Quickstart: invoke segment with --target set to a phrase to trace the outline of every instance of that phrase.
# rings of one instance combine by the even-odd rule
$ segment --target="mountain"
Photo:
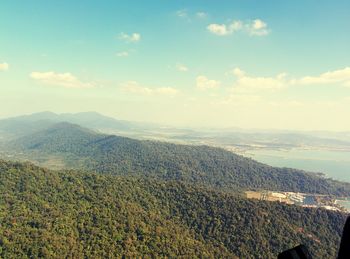
[[[45,157],[58,157],[66,163],[66,167],[83,168],[101,173],[106,173],[120,175],[135,175],[151,177],[164,180],[177,180],[223,190],[236,191],[243,189],[260,189],[341,195],[350,196],[350,184],[323,178],[315,174],[293,169],[272,167],[219,148],[203,146],[178,145],[153,141],[144,141],[110,135],[100,134],[70,123],[59,123],[41,131],[20,138],[8,144],[8,150],[13,149],[18,153],[24,152],[28,154],[29,160],[43,161]]]
[[[35,166],[29,163],[13,163],[0,160],[0,258],[94,258],[149,257],[222,258],[276,258],[277,254],[300,243],[306,244],[315,258],[335,258],[346,215],[321,209],[304,208],[269,202],[248,200],[234,195],[173,181],[163,181],[134,177],[125,177],[73,171],[52,171]]]
[[[46,128],[59,122],[68,122],[96,130],[109,131],[125,131],[140,127],[143,124],[140,124],[124,121],[105,116],[95,112],[85,112],[73,114],[69,113],[57,114],[50,112],[40,112],[42,113],[37,113],[0,120],[0,135],[4,136],[4,138],[15,138],[15,137],[27,135]]]
[[[69,113],[57,114],[50,112],[42,112],[0,120],[0,140],[13,139],[18,137],[27,135],[46,128],[59,122],[67,122],[98,131],[107,134],[113,134],[140,139],[153,139],[185,144],[205,144],[222,147],[229,150],[236,149],[243,151],[259,148],[264,148],[273,150],[299,148],[309,148],[325,150],[334,150],[349,151],[350,144],[349,133],[315,132],[306,132],[259,130],[225,129],[188,129],[164,126],[148,123],[119,120],[93,112]]]
[[[48,120],[39,120],[34,122],[30,120],[14,119],[3,119],[5,120],[0,120],[0,141],[5,141],[14,139],[18,137],[33,133],[44,129],[54,124],[52,121]]]
[[[103,129],[104,130],[129,130],[135,127],[131,122],[124,121],[120,120],[117,120],[113,118],[102,115],[96,112],[81,112],[83,113],[70,114],[68,113],[59,115],[58,117],[59,121],[63,121],[81,125],[81,126],[97,130]]]

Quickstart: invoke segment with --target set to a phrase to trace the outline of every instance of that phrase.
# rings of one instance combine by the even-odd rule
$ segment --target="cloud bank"
[[[119,35],[119,39],[120,39],[126,42],[135,43],[140,41],[141,39],[141,34],[137,33],[128,34],[124,33],[122,33]]]
[[[220,36],[227,36],[233,34],[237,32],[243,32],[249,34],[247,35],[256,36],[264,36],[269,34],[270,30],[268,27],[267,23],[263,21],[260,19],[256,19],[248,22],[244,22],[240,20],[235,20],[229,24],[220,24],[214,23],[210,24],[207,26],[207,30],[213,34]]]
[[[32,72],[30,75],[31,78],[37,81],[46,85],[61,86],[59,87],[70,88],[90,88],[94,87],[94,84],[80,81],[79,79],[70,73],[58,73],[50,71],[51,72]]]
[[[201,75],[196,78],[196,84],[197,88],[202,90],[218,88],[219,87],[221,83],[218,81],[209,79],[205,76]]]
[[[149,95],[147,96],[154,95],[168,95],[172,96],[177,94],[179,92],[177,89],[170,87],[164,87],[152,88],[143,86],[138,83],[139,82],[133,81],[129,81],[121,84],[121,89],[125,92],[126,92],[139,95]]]

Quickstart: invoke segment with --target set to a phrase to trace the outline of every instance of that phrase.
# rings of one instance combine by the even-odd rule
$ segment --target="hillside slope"
[[[272,167],[219,148],[203,146],[178,145],[152,141],[143,141],[122,137],[99,134],[69,123],[59,123],[45,130],[18,139],[9,144],[9,149],[14,148],[21,151],[34,154],[41,159],[49,154],[64,157],[71,166],[82,167],[102,173],[108,173],[122,175],[144,175],[167,180],[179,180],[220,189],[234,190],[238,188],[253,189],[269,189],[274,190],[341,195],[350,195],[350,184],[335,181],[319,177],[315,174],[293,169]]]
[[[236,254],[241,258],[275,258],[278,252],[302,243],[308,246],[315,258],[330,258],[335,257],[345,216],[338,213],[321,210],[306,209],[274,203],[251,201],[231,195],[170,181],[166,182],[135,178],[70,171],[55,172],[39,168],[28,163],[23,164],[0,161],[0,254],[1,258],[53,258],[72,257],[76,258],[117,257],[170,257],[181,256],[193,258],[201,257],[214,258],[234,258]]]

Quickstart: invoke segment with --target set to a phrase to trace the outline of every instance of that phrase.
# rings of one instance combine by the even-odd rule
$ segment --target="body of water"
[[[280,150],[253,150],[247,151],[244,155],[252,158],[258,161],[271,165],[271,166],[295,168],[313,172],[320,172],[331,178],[342,181],[350,182],[350,152],[317,150],[306,150],[297,149],[288,151]]]
[[[337,203],[344,207],[345,208],[350,212],[350,200],[348,199],[346,200],[337,200]]]

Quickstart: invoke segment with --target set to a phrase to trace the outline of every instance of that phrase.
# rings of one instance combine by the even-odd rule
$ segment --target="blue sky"
[[[71,1],[5,0],[0,2],[0,118],[46,110],[61,112],[97,111],[120,119],[155,122],[179,126],[208,127],[275,128],[310,130],[320,129],[331,130],[350,130],[350,122],[346,119],[350,111],[350,24],[350,1],[298,1],[249,1],[165,1]]]

